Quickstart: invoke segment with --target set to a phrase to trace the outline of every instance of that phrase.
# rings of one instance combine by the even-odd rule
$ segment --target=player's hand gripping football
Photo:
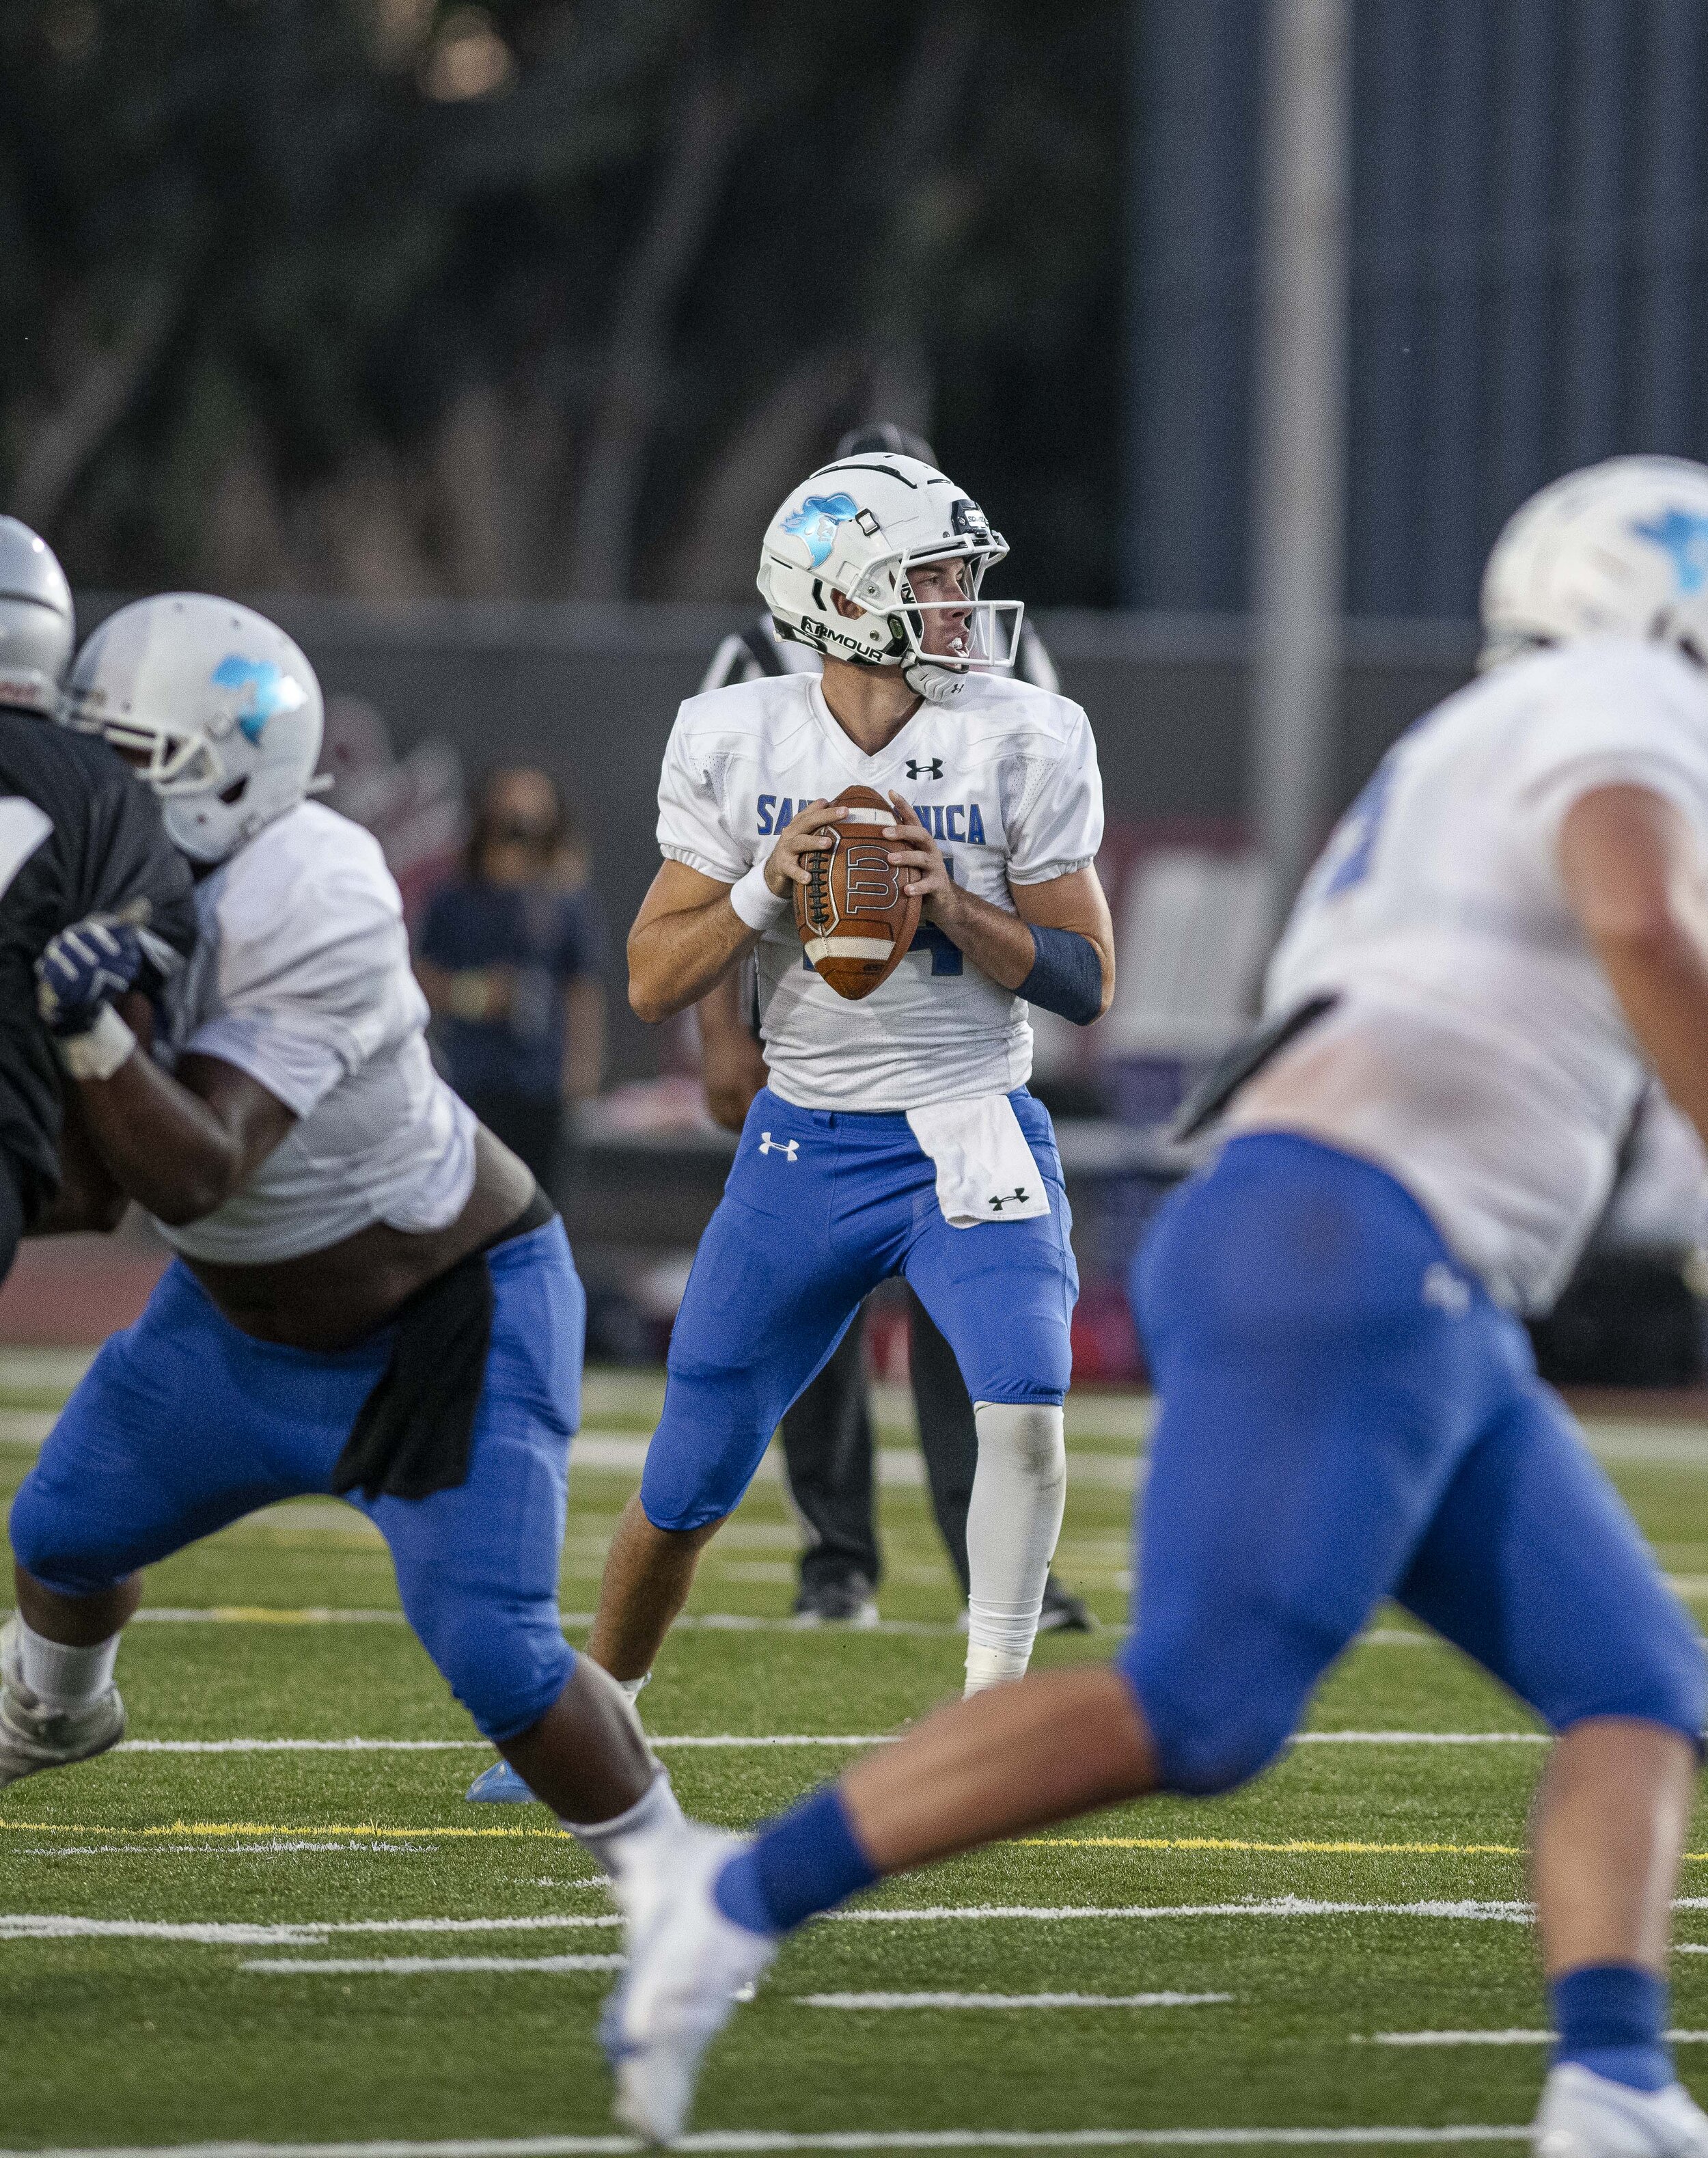
[[[768,888],[778,897],[792,896],[791,885],[808,885],[811,875],[802,857],[823,851],[822,834],[835,831],[847,813],[822,798],[806,805],[787,826],[765,864],[764,875]]]
[[[962,895],[950,874],[947,864],[931,833],[901,795],[893,792],[889,796],[896,810],[896,823],[883,829],[882,837],[891,844],[887,858],[903,871],[903,891],[910,891],[921,900],[923,916],[945,929]]]
[[[96,914],[65,928],[50,941],[35,963],[39,1014],[50,1033],[61,1040],[89,1033],[107,1004],[134,984],[148,960],[137,927],[117,916]]]

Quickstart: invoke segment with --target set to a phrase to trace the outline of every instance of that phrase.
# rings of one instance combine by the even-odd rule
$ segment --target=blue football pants
[[[1700,1739],[1705,1711],[1704,1656],[1693,1624],[1559,1398],[1538,1379],[1525,1330],[1451,1255],[1422,1207],[1375,1165],[1298,1136],[1262,1133],[1237,1138],[1162,1209],[1134,1270],[1133,1298],[1160,1402],[1141,1514],[1135,1629],[1119,1659],[1152,1729],[1167,1788],[1189,1794],[1222,1791],[1258,1773],[1285,1746],[1322,1675],[1390,1596],[1473,1658],[1557,1730],[1594,1716],[1645,1718]]]
[[[1009,1097],[1050,1201],[1049,1215],[957,1229],[947,1223],[936,1197],[935,1170],[902,1114],[800,1110],[766,1088],[751,1105],[724,1196],[702,1238],[671,1340],[665,1408],[648,1452],[640,1495],[648,1520],[663,1530],[690,1531],[719,1520],[739,1503],[783,1414],[828,1360],[865,1295],[885,1278],[903,1274],[950,1344],[974,1402],[1060,1403],[1071,1378],[1070,1323],[1079,1284],[1070,1240],[1071,1221],[1048,1112],[1022,1089]]]
[[[393,1329],[383,1329],[351,1350],[325,1355],[255,1340],[224,1319],[184,1264],[173,1262],[136,1325],[108,1340],[70,1399],[13,1505],[9,1526],[14,1555],[34,1578],[69,1596],[90,1595],[261,1507],[286,1498],[330,1492],[332,1473],[364,1401],[387,1366]],[[586,1302],[560,1221],[555,1220],[487,1254],[495,1296],[492,1338],[465,1482],[421,1500],[348,1495],[386,1537],[405,1617],[483,1735],[501,1742],[529,1729],[562,1693],[575,1659],[562,1634],[557,1598],[570,1438],[578,1421]]]

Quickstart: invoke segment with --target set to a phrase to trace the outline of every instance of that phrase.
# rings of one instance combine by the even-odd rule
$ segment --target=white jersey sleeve
[[[1055,700],[1066,721],[1060,753],[1044,757],[1032,749],[1014,761],[1009,779],[1014,795],[1004,809],[1009,843],[1008,880],[1011,885],[1035,885],[1053,880],[1091,865],[1101,847],[1103,833],[1102,794],[1094,740],[1085,712],[1064,700]]]
[[[1580,664],[1561,679],[1542,722],[1523,739],[1514,775],[1515,791],[1531,821],[1532,835],[1552,854],[1564,818],[1576,802],[1600,787],[1616,785],[1639,786],[1671,800],[1698,830],[1708,835],[1708,743],[1700,727],[1700,690],[1669,648],[1621,643],[1584,647]]]
[[[217,1014],[198,1027],[183,1046],[188,1052],[220,1059],[247,1072],[301,1118],[308,1117],[341,1081],[354,1076],[410,1015],[400,1012],[400,958],[405,938],[400,900],[372,839],[364,832],[334,855],[324,854],[300,866],[286,894],[266,877],[229,881],[218,901]]]
[[[726,814],[726,780],[730,757],[715,735],[696,727],[694,708],[701,700],[693,699],[680,710],[666,750],[659,784],[658,839],[662,854],[720,882],[734,885],[752,864],[754,850],[738,841]]]
[[[200,939],[185,975],[168,992],[172,1051],[214,1056],[246,1072],[292,1111],[298,1121],[243,1187],[212,1213],[189,1225],[158,1225],[165,1239],[192,1258],[253,1265],[325,1249],[379,1221],[410,1233],[444,1227],[466,1205],[475,1177],[475,1120],[434,1070],[424,1040],[428,1008],[411,970],[400,896],[377,842],[362,829],[318,803],[307,801],[267,826],[204,881],[197,893]]]

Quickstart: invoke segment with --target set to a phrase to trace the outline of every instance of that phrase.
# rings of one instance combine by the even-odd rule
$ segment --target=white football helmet
[[[271,622],[237,603],[202,594],[168,594],[133,602],[104,622],[79,653],[66,691],[64,715],[70,726],[101,735],[130,761],[163,800],[165,829],[180,850],[199,862],[216,864],[312,792],[323,721],[322,694],[313,669],[297,644]]]
[[[1708,467],[1685,458],[1626,455],[1566,475],[1531,498],[1509,520],[1489,556],[1482,586],[1481,610],[1486,638],[1478,665],[1487,668],[1525,652],[1582,637],[1612,634],[1673,643],[1696,664],[1708,667]]]
[[[910,456],[883,452],[844,457],[816,472],[783,503],[766,532],[756,583],[782,635],[832,658],[861,665],[900,668],[910,687],[932,703],[947,703],[957,694],[972,670],[1012,664],[1024,610],[1020,602],[983,601],[978,596],[985,570],[1009,551],[978,505],[940,471]],[[966,601],[921,603],[908,577],[911,566],[958,560],[968,564]],[[957,620],[952,633],[931,638],[950,648],[927,651],[928,617]],[[851,618],[838,612],[832,595],[838,594],[861,611]]]
[[[40,537],[16,519],[0,516],[0,705],[53,715],[58,707],[61,684],[75,645],[75,617],[71,592],[59,561]]]

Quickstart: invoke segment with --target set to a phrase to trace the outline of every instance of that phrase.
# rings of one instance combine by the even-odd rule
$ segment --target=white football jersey
[[[882,753],[866,756],[830,714],[817,675],[790,674],[727,687],[684,702],[664,755],[658,836],[663,854],[730,885],[765,858],[801,807],[858,783],[904,795],[933,832],[959,884],[1013,913],[1010,885],[1045,883],[1091,864],[1102,842],[1103,804],[1094,742],[1084,711],[1066,700],[1006,678],[977,676],[948,706],[922,705]],[[895,1112],[1014,1088],[1030,1075],[1032,1038],[1024,1001],[987,978],[934,927],[923,922],[909,953],[878,990],[858,1003],[843,999],[808,965],[791,911],[761,938],[757,952],[761,1032],[774,1089],[802,1107]]]
[[[224,1263],[263,1263],[324,1249],[378,1221],[409,1231],[446,1226],[466,1205],[474,1181],[474,1118],[433,1070],[424,1038],[428,1008],[412,972],[399,892],[374,839],[325,806],[307,801],[265,827],[197,886],[199,942],[188,967],[168,992],[171,1053],[214,1056],[248,1073],[295,1113],[299,1121],[243,1189],[213,1213],[186,1226],[157,1224],[164,1237],[188,1256]]]
[[[1674,802],[1708,847],[1708,679],[1669,646],[1601,637],[1506,663],[1447,700],[1402,736],[1339,826],[1304,888],[1268,972],[1265,1008],[1278,1014],[1324,991],[1342,1000],[1271,1068],[1278,1083],[1324,1060],[1323,1096],[1307,1118],[1284,1119],[1387,1167],[1422,1204],[1456,1253],[1509,1306],[1539,1310],[1556,1297],[1606,1204],[1618,1152],[1650,1079],[1644,1061],[1566,898],[1556,854],[1561,823],[1573,803],[1597,787],[1629,782]],[[1236,1103],[1233,1125],[1266,1121]]]

